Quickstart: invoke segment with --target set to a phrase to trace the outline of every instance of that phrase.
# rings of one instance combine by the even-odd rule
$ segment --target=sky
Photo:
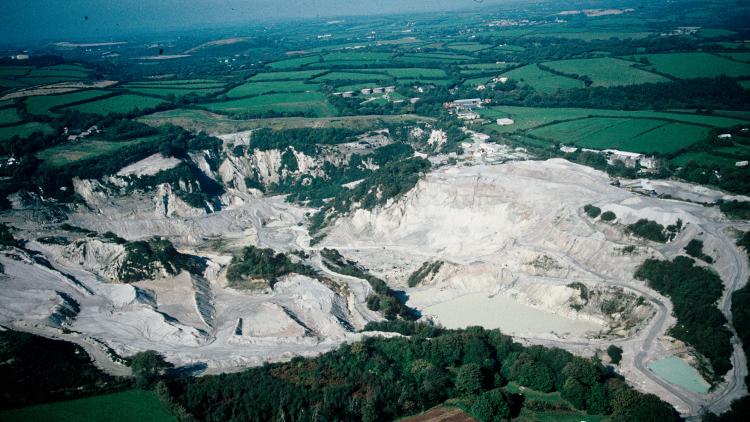
[[[193,26],[203,27],[261,21],[276,18],[306,18],[447,10],[477,7],[481,4],[502,3],[510,0],[2,0],[4,10],[0,14],[0,41],[9,42],[37,41],[41,40],[60,41],[76,39],[109,40],[125,34],[137,32],[154,32],[159,30],[185,28]]]

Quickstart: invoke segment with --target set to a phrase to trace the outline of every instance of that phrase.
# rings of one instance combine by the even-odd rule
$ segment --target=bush
[[[654,221],[646,219],[641,219],[636,222],[627,226],[626,231],[631,234],[653,241],[663,243],[667,241],[667,238],[664,232],[664,226]]]
[[[636,271],[634,278],[647,281],[650,287],[670,298],[674,306],[674,314],[677,319],[677,324],[669,333],[674,337],[684,341],[693,346],[697,352],[705,356],[712,366],[715,377],[719,378],[731,368],[730,358],[732,351],[731,341],[732,333],[726,328],[727,320],[716,304],[721,297],[724,287],[721,279],[716,273],[706,268],[695,266],[693,259],[683,256],[678,256],[672,261],[646,260]]]
[[[594,218],[598,217],[601,213],[601,209],[600,208],[590,204],[586,204],[583,208],[586,213],[589,217]]]
[[[11,231],[10,227],[3,223],[0,223],[0,246],[16,247],[20,246],[18,242],[14,237]]]
[[[610,358],[611,362],[614,364],[619,364],[622,358],[623,349],[619,347],[614,345],[610,345],[607,349],[607,353]]]
[[[143,389],[151,388],[159,379],[162,373],[165,369],[172,368],[173,364],[167,362],[163,356],[157,352],[152,350],[148,350],[136,354],[129,358],[129,364],[136,379],[136,386]]]
[[[184,270],[196,274],[202,274],[206,267],[205,259],[199,257],[180,253],[174,247],[170,241],[162,238],[155,237],[146,241],[129,242],[125,244],[125,257],[118,272],[118,279],[124,282],[134,282],[157,277],[162,270],[171,275],[176,275]],[[119,244],[123,241],[115,235],[113,241]]]
[[[703,240],[693,239],[685,246],[684,250],[687,254],[691,256],[702,260],[710,264],[713,262],[713,258],[703,253]]]
[[[270,248],[261,249],[254,246],[244,247],[240,255],[234,256],[227,270],[227,279],[230,283],[230,285],[242,287],[244,281],[248,279],[258,278],[266,279],[270,287],[273,287],[279,277],[292,273],[313,276],[317,275],[316,271],[312,268],[304,264],[292,262],[284,253],[276,253]]]
[[[610,222],[615,220],[617,218],[615,213],[611,211],[606,211],[601,215],[601,219],[604,221]]]

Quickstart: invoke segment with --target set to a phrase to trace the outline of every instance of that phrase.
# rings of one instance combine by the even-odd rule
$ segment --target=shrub
[[[270,287],[273,287],[278,278],[288,274],[294,273],[311,276],[316,276],[315,270],[305,264],[292,262],[284,253],[275,253],[272,249],[268,248],[262,249],[254,246],[244,247],[240,255],[234,256],[227,270],[227,279],[233,286],[242,286],[242,282],[247,279],[258,278],[266,279]]]
[[[617,218],[615,213],[611,211],[606,211],[601,215],[601,219],[604,221],[610,222],[615,220]]]
[[[601,209],[600,208],[590,204],[586,204],[583,208],[586,213],[589,217],[594,218],[598,217],[601,213]]]
[[[687,254],[691,256],[702,260],[708,263],[713,263],[713,258],[703,253],[703,241],[698,239],[692,239],[685,247],[684,249]]]
[[[610,358],[611,362],[614,364],[619,364],[622,358],[623,349],[619,347],[614,345],[610,345],[607,349],[607,353]]]
[[[640,219],[635,223],[628,225],[626,229],[627,232],[642,238],[653,241],[663,243],[667,241],[667,237],[664,233],[664,226],[654,221],[646,219]]]

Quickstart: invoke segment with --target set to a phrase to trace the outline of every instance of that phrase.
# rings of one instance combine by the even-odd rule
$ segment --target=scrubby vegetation
[[[126,242],[125,247],[126,255],[119,270],[118,277],[123,282],[134,282],[146,279],[152,279],[158,276],[163,272],[169,275],[177,275],[183,270],[200,275],[205,271],[206,264],[204,259],[194,256],[180,253],[174,247],[171,242],[166,239],[155,237],[146,241]]]
[[[431,262],[427,261],[422,264],[422,266],[410,275],[407,281],[407,285],[410,287],[414,287],[423,281],[426,277],[431,276],[437,273],[440,269],[443,264],[443,261],[437,261]]]
[[[619,347],[614,345],[610,345],[607,349],[607,353],[610,359],[610,361],[614,364],[619,364],[622,358],[623,349]]]
[[[732,324],[741,342],[744,352],[746,356],[750,355],[750,281],[744,287],[733,292],[731,300],[732,304],[731,308],[732,312]],[[740,422],[745,421],[750,413],[750,394],[732,401],[730,410],[718,416],[709,413],[703,417],[702,422]],[[750,375],[747,375],[744,381],[746,385],[750,384]]]
[[[737,241],[737,245],[744,248],[746,252],[746,253],[750,254],[750,231],[746,232],[743,232],[739,237]]]
[[[7,247],[15,247],[20,246],[18,242],[14,237],[9,226],[3,223],[0,223],[0,246]]]
[[[692,257],[700,259],[710,264],[713,262],[713,258],[710,256],[703,253],[703,241],[698,239],[692,239],[684,248],[685,252]]]
[[[392,325],[399,332],[419,333],[407,338],[370,338],[311,359],[294,358],[291,362],[267,365],[238,373],[166,382],[171,402],[187,415],[199,420],[273,420],[281,414],[298,421],[329,420],[393,420],[403,416],[420,412],[451,399],[480,420],[491,421],[518,415],[526,407],[534,409],[534,399],[524,400],[508,382],[539,391],[559,391],[562,400],[574,408],[592,414],[608,414],[613,421],[675,421],[679,419],[673,408],[652,395],[645,395],[630,388],[618,377],[607,371],[599,362],[574,356],[566,351],[538,346],[524,347],[499,332],[474,327],[465,330],[403,329],[412,322],[394,321],[380,324],[380,330]]]
[[[604,221],[610,222],[615,220],[617,217],[615,213],[611,211],[607,211],[601,214],[601,220]]]
[[[311,233],[315,233],[322,229],[329,222],[336,219],[339,214],[347,212],[354,206],[365,209],[371,209],[392,199],[396,198],[412,189],[421,177],[430,167],[430,161],[420,158],[411,158],[394,162],[388,162],[382,167],[368,176],[364,180],[351,190],[342,191],[311,218],[310,227]]]
[[[718,201],[720,210],[732,218],[739,219],[750,219],[750,202],[740,201],[735,200],[731,201]]]
[[[258,248],[254,246],[249,246],[244,248],[240,254],[234,256],[227,270],[226,277],[232,287],[253,287],[249,284],[255,279],[262,279],[268,286],[273,287],[280,277],[293,273],[315,277],[317,276],[316,271],[310,267],[302,263],[293,261],[286,255],[282,253],[277,253],[273,250],[269,248]]]
[[[52,340],[26,333],[10,330],[0,331],[0,377],[3,381],[0,385],[0,409],[20,407],[38,403],[75,398],[126,388],[131,384],[128,380],[114,378],[102,372],[92,364],[89,357],[82,348],[72,343],[58,340]]]
[[[151,191],[157,186],[163,184],[169,184],[176,195],[188,204],[196,208],[209,208],[208,203],[214,207],[218,207],[219,202],[217,197],[225,192],[223,187],[218,183],[207,176],[194,165],[185,163],[181,164],[171,169],[160,171],[154,175],[137,177],[135,176],[128,178],[128,191],[139,190]]]
[[[594,218],[598,217],[601,213],[601,209],[600,208],[590,204],[586,204],[583,209],[589,217]]]
[[[671,331],[671,335],[694,347],[696,351],[706,358],[710,366],[702,367],[704,374],[715,380],[719,379],[731,368],[730,357],[732,352],[731,341],[732,333],[726,328],[727,320],[717,306],[717,302],[722,296],[723,284],[719,276],[709,269],[693,265],[695,261],[689,257],[679,256],[670,261],[648,259],[636,270],[635,277],[640,280],[645,280],[651,288],[669,297],[674,306],[674,314],[677,319],[677,324]]]
[[[132,356],[128,357],[128,364],[131,368],[136,381],[136,386],[143,389],[147,389],[153,387],[160,378],[165,370],[174,367],[174,365],[166,361],[164,357],[156,351],[150,350],[139,352]]]
[[[675,224],[665,227],[654,221],[646,219],[641,219],[636,222],[631,224],[626,227],[626,231],[629,233],[639,237],[656,242],[664,243],[668,241],[671,241],[682,228],[682,221],[678,220]]]
[[[368,270],[360,266],[357,262],[344,258],[337,250],[331,249],[322,249],[321,254],[325,260],[327,265],[334,271],[339,273],[366,280],[370,285],[374,292],[367,299],[367,305],[370,310],[382,312],[385,318],[389,320],[400,318],[411,320],[415,320],[420,316],[417,312],[404,304],[405,298],[400,294],[389,287],[386,282],[381,279],[370,274]]]

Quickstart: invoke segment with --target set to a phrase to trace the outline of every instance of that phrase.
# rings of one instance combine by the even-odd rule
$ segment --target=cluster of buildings
[[[83,139],[95,133],[99,133],[102,131],[95,125],[83,131],[74,129],[70,131],[66,126],[64,129],[64,135],[68,135],[67,138],[68,141],[75,141],[79,139]]]
[[[654,157],[645,155],[646,154],[611,149],[599,150],[582,148],[582,151],[590,152],[594,153],[601,154],[606,158],[609,165],[614,165],[617,161],[622,162],[627,168],[634,168],[637,166],[647,169],[656,169],[658,162]],[[559,150],[565,153],[573,153],[579,150],[575,147],[562,145]]]
[[[383,87],[361,88],[358,92],[354,91],[350,91],[334,92],[333,95],[344,98],[350,98],[355,96],[359,94],[363,95],[384,94],[391,93],[395,92],[395,86],[386,86],[388,87]]]

